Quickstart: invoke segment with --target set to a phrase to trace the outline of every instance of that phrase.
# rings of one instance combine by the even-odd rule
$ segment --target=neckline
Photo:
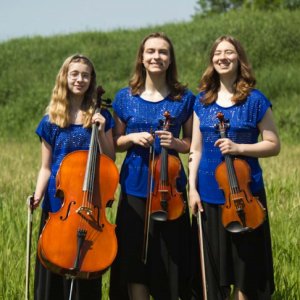
[[[147,100],[143,98],[139,95],[137,95],[139,98],[140,99],[143,101],[147,102],[148,103],[154,104],[159,103],[168,99],[171,94],[169,93],[166,97],[161,100],[153,102],[154,101]]]
[[[216,101],[215,104],[219,107],[223,109],[228,109],[233,107],[237,105],[235,102],[233,105],[226,107],[219,105]]]

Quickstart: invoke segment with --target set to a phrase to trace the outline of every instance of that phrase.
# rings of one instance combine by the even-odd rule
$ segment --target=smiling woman
[[[201,79],[199,87],[200,92],[196,98],[194,108],[193,131],[189,163],[190,174],[189,179],[189,197],[191,210],[194,215],[201,210],[202,217],[203,239],[206,275],[208,288],[207,293],[208,300],[229,300],[233,285],[234,300],[269,300],[274,290],[274,279],[270,231],[263,177],[258,158],[277,155],[280,150],[280,144],[272,113],[270,101],[259,91],[254,89],[255,81],[250,63],[240,42],[231,36],[222,36],[216,40],[211,49],[210,56],[210,64]],[[235,169],[230,167],[222,173],[228,175],[224,181],[232,184],[228,192],[216,179],[218,167],[224,160],[231,166],[237,157],[245,164],[248,173],[251,168],[251,174],[247,180],[246,184],[254,196],[258,197],[266,211],[266,219],[258,229],[250,228],[248,220],[254,217],[244,211],[246,204],[254,201],[237,195],[242,195],[247,190],[242,188]],[[243,220],[243,228],[234,231],[224,224],[223,212],[230,206],[238,211],[231,224]],[[216,117],[222,115],[230,122],[230,126],[226,126],[227,138],[221,133],[216,135]],[[199,259],[199,249],[196,218],[193,218],[195,266],[200,266]],[[195,269],[194,286],[200,297],[203,292],[199,288],[200,267]],[[231,205],[224,205],[229,197]],[[260,133],[262,141],[257,141]]]
[[[135,74],[129,83],[130,87],[120,90],[116,96],[113,104],[115,121],[114,140],[117,152],[127,152],[126,157],[123,163],[120,177],[121,193],[117,216],[117,234],[119,249],[116,259],[112,266],[111,273],[110,300],[150,300],[150,295],[155,299],[174,300],[180,298],[184,300],[190,299],[188,287],[190,277],[189,263],[190,251],[190,224],[188,207],[178,219],[165,221],[150,220],[150,234],[148,252],[148,259],[143,261],[144,230],[148,189],[149,161],[149,150],[154,148],[155,154],[160,155],[163,149],[178,159],[179,153],[185,153],[189,151],[191,139],[192,109],[194,102],[194,95],[183,85],[178,81],[175,55],[172,43],[165,34],[158,32],[149,35],[141,42],[136,59]],[[155,131],[156,139],[151,131],[160,125],[159,121],[167,110],[173,118],[169,131]],[[187,201],[185,189],[187,179],[183,167],[179,171],[177,190],[183,194],[184,201]],[[182,128],[183,138],[179,137]]]

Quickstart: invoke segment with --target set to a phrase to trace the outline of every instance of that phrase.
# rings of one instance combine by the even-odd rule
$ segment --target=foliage
[[[246,8],[260,10],[272,10],[270,11],[286,9],[291,10],[300,9],[300,0],[198,0],[197,2],[196,13],[193,18],[202,18],[226,12],[232,10],[236,10],[242,8]]]
[[[264,12],[256,11],[250,12],[243,10],[239,12],[233,11],[202,20],[195,20],[189,23],[172,24],[132,31],[126,30],[119,30],[105,33],[99,32],[89,32],[64,36],[25,38],[12,40],[0,44],[0,103],[0,140],[17,140],[24,141],[36,138],[34,132],[43,115],[50,98],[56,75],[64,60],[69,56],[75,53],[82,53],[88,56],[94,63],[96,67],[98,84],[102,84],[106,92],[105,96],[112,98],[120,88],[127,86],[129,79],[131,78],[137,49],[140,42],[146,35],[157,30],[164,31],[171,39],[175,48],[180,80],[184,83],[189,83],[189,87],[196,95],[198,82],[206,67],[210,48],[215,39],[220,35],[229,34],[234,36],[240,40],[244,46],[257,76],[258,87],[271,101],[276,109],[286,110],[287,105],[282,101],[282,93],[285,99],[296,99],[300,92],[300,86],[297,79],[300,60],[300,11]],[[291,108],[291,112],[295,120],[299,119],[299,110],[295,102],[295,107]],[[295,123],[291,118],[287,118],[285,130]],[[287,135],[292,139],[297,137],[292,131]]]

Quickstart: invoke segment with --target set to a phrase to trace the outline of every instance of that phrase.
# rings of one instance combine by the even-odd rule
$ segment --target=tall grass
[[[0,257],[0,300],[18,300],[24,297],[27,211],[24,200],[34,191],[40,162],[40,145],[34,133],[48,103],[58,70],[66,58],[75,53],[82,53],[88,56],[95,64],[98,76],[98,84],[102,84],[107,92],[105,96],[113,98],[118,90],[127,85],[132,73],[136,51],[141,40],[148,34],[155,31],[164,31],[171,39],[175,48],[180,80],[184,83],[188,83],[191,90],[196,93],[199,80],[206,67],[209,50],[214,40],[220,35],[229,34],[239,39],[243,44],[255,71],[258,83],[257,87],[271,100],[277,126],[283,145],[281,154],[277,157],[261,160],[264,172],[272,234],[272,241],[275,271],[276,289],[273,299],[280,300],[285,299],[294,300],[299,299],[300,287],[299,257],[300,253],[300,184],[299,180],[300,130],[298,123],[300,116],[299,96],[300,90],[298,70],[300,69],[300,11],[263,12],[242,10],[237,12],[231,12],[203,20],[198,20],[188,23],[173,24],[136,30],[119,30],[107,33],[91,32],[46,38],[40,37],[16,39],[0,44],[0,170],[0,220],[1,224]],[[39,208],[34,214],[34,219],[31,273],[31,293],[33,288],[33,274],[40,214]],[[108,273],[103,280],[103,299],[108,299]],[[107,212],[109,220],[114,223],[117,203]],[[123,156],[118,154],[116,164],[120,167]],[[186,169],[188,155],[183,155],[182,158]],[[118,200],[119,189],[115,194]]]
[[[20,300],[24,296],[25,282],[27,210],[25,200],[34,189],[40,161],[40,146],[38,140],[37,142],[20,144],[16,143],[2,144],[0,148],[0,179],[0,201],[1,223],[0,258],[1,262],[0,277],[0,300]],[[299,299],[300,291],[300,275],[299,271],[300,259],[300,229],[298,225],[300,221],[300,169],[297,163],[300,152],[299,144],[293,145],[284,145],[281,154],[277,157],[260,160],[264,173],[271,227],[276,286],[276,291],[272,299],[277,300],[294,300]],[[34,212],[33,241],[31,259],[31,293],[33,290],[33,278],[36,253],[36,246],[40,217],[40,208]],[[105,274],[103,281],[103,300],[108,299],[109,274]],[[110,221],[114,223],[117,204],[116,200],[112,210],[107,214]],[[124,155],[118,155],[117,162],[119,167]],[[185,167],[187,167],[187,155],[182,156]],[[118,200],[119,189],[115,195]]]

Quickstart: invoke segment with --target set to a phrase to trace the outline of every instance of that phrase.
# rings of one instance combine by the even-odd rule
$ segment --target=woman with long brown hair
[[[150,128],[156,129],[159,124],[159,119],[163,119],[163,114],[168,110],[174,118],[169,131],[156,130],[155,149],[156,154],[160,154],[162,146],[168,149],[168,153],[178,157],[178,153],[187,153],[190,147],[192,123],[192,109],[194,101],[194,95],[183,85],[177,80],[177,69],[173,45],[165,34],[159,32],[148,35],[141,43],[137,55],[134,75],[127,88],[120,90],[117,94],[113,103],[115,124],[114,137],[116,152],[127,152],[120,173],[121,193],[117,216],[117,227],[116,231],[119,250],[115,261],[112,266],[111,273],[110,300],[149,300],[151,295],[154,299],[173,300],[189,298],[187,287],[189,280],[189,239],[190,225],[188,208],[178,219],[164,222],[151,220],[150,229],[150,237],[147,264],[142,263],[143,244],[149,161],[149,146],[155,142]],[[187,181],[183,168],[180,172],[180,178],[177,183],[177,187],[186,199],[185,185]],[[179,136],[182,128],[182,138]]]
[[[73,55],[65,60],[57,76],[51,99],[45,115],[41,121],[36,131],[40,139],[42,147],[42,161],[34,196],[34,208],[38,207],[42,199],[44,198],[42,205],[42,214],[40,226],[40,233],[41,233],[50,212],[54,213],[60,210],[61,206],[61,202],[60,198],[55,197],[56,189],[56,174],[64,157],[71,152],[79,150],[89,150],[91,135],[91,125],[96,122],[99,123],[98,138],[100,152],[115,160],[115,154],[113,142],[112,128],[114,124],[111,114],[108,110],[103,109],[100,114],[94,114],[94,109],[96,102],[96,75],[94,67],[91,61],[86,57],[82,55]],[[39,300],[65,300],[69,299],[70,287],[71,280],[67,280],[64,276],[57,275],[46,269],[37,256],[35,272],[34,293],[34,299]],[[76,280],[73,291],[73,299],[81,300],[86,299],[101,300],[101,287],[102,277],[96,279],[84,280]]]
[[[229,300],[232,286],[235,300],[263,300],[270,299],[274,289],[274,281],[270,231],[262,171],[259,165],[258,158],[267,157],[278,155],[280,148],[280,144],[269,100],[259,91],[255,89],[255,78],[243,47],[238,40],[230,36],[221,36],[214,43],[211,49],[209,65],[200,82],[199,88],[200,92],[196,98],[194,108],[193,132],[189,163],[189,202],[192,213],[196,216],[197,210],[201,211],[202,217],[203,238],[208,300]],[[228,155],[241,158],[249,164],[251,171],[251,179],[250,188],[253,195],[257,197],[266,209],[266,219],[260,227],[250,232],[245,227],[244,233],[239,233],[226,230],[221,221],[221,207],[225,202],[225,197],[215,177],[217,167]],[[227,130],[226,138],[215,132],[218,112],[224,114],[224,119],[229,119],[230,126]],[[197,266],[193,286],[201,299],[202,293],[200,287],[201,279],[199,261],[193,265]],[[200,250],[195,247],[195,253],[194,257],[198,260]],[[195,218],[193,218],[193,230],[197,231]],[[260,134],[262,141],[257,141]],[[195,241],[198,233],[194,232]]]

